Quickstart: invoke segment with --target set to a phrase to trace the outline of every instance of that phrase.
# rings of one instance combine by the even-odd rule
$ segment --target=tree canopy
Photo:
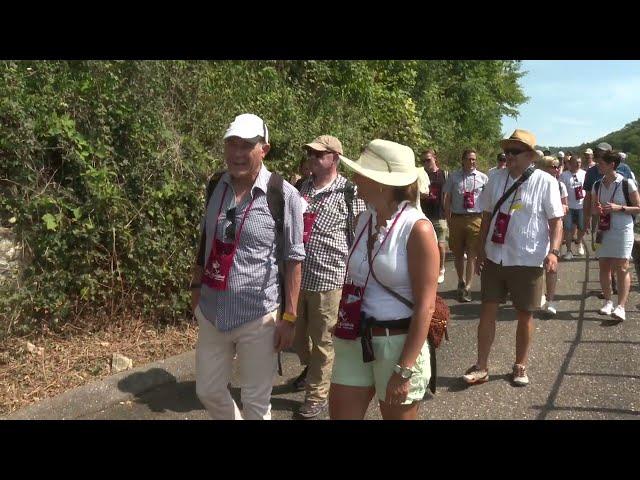
[[[442,164],[457,168],[462,150],[468,146],[478,150],[480,167],[492,166],[500,137],[502,115],[515,115],[526,98],[518,82],[522,74],[517,61],[303,61],[0,61],[0,225],[12,228],[24,246],[28,260],[16,286],[5,286],[0,301],[2,320],[13,328],[27,330],[45,323],[52,326],[87,315],[139,315],[170,320],[186,317],[189,307],[187,285],[203,209],[204,188],[207,176],[222,166],[222,132],[235,115],[250,112],[261,116],[270,127],[272,149],[266,160],[268,168],[287,175],[294,171],[302,154],[301,146],[320,134],[331,134],[341,139],[347,156],[356,159],[365,143],[376,137],[408,144],[418,155],[426,146],[437,149]]]

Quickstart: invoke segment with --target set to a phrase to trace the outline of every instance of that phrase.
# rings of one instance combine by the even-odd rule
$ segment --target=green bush
[[[289,175],[295,170],[302,153],[300,146],[319,134],[330,133],[342,139],[347,157],[357,157],[363,145],[375,137],[407,143],[418,152],[429,145],[439,150],[446,165],[457,166],[460,151],[469,144],[479,149],[481,167],[493,165],[502,114],[513,114],[525,99],[517,83],[520,74],[518,61],[226,61],[222,62],[42,61],[38,62],[0,62],[0,226],[12,226],[29,259],[17,287],[0,295],[0,312],[5,326],[23,333],[46,324],[54,327],[75,318],[141,315],[152,320],[175,321],[188,315],[189,302],[188,281],[202,213],[204,188],[207,176],[222,166],[222,132],[235,115],[249,111],[262,116],[270,127],[272,150],[267,159],[268,168]]]

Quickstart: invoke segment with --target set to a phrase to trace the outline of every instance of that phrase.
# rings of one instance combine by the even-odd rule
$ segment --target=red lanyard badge
[[[473,177],[474,181],[473,182],[473,188],[470,192],[466,190],[466,182],[468,177],[464,175],[463,182],[463,207],[466,209],[470,209],[474,208],[475,204],[475,199],[474,195],[476,184],[476,176],[474,173]]]
[[[216,219],[216,228],[214,235],[211,251],[205,267],[202,279],[202,283],[215,290],[222,291],[226,290],[229,275],[237,249],[245,220],[252,207],[255,197],[251,201],[244,213],[238,233],[234,237],[234,243],[226,243],[216,239],[217,221],[220,216],[228,188],[228,183],[225,187]]]
[[[371,272],[370,269],[366,278],[364,287],[360,287],[356,286],[352,283],[346,283],[349,262],[352,254],[360,241],[366,228],[371,239],[372,217],[370,218],[358,237],[352,248],[347,261],[347,271],[345,274],[345,283],[343,287],[339,308],[338,318],[334,332],[335,337],[347,340],[355,340],[360,334],[361,312],[361,307],[365,292]],[[373,265],[373,262],[381,250],[385,242],[389,238],[394,227],[408,204],[405,205],[395,219],[380,246],[371,260],[370,265]]]

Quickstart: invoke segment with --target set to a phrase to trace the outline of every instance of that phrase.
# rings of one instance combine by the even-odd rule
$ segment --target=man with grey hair
[[[306,204],[294,187],[266,169],[262,161],[270,149],[267,126],[261,118],[252,114],[243,114],[236,117],[224,134],[224,154],[227,170],[210,184],[205,213],[201,226],[201,239],[191,282],[192,306],[199,328],[196,350],[196,394],[213,419],[271,419],[270,399],[280,351],[291,346],[293,340],[301,275],[301,263],[305,257],[303,242],[303,212]],[[231,375],[234,352],[237,352],[243,409],[242,414],[227,388]],[[284,297],[280,291],[284,285]],[[281,273],[279,263],[284,265]]]

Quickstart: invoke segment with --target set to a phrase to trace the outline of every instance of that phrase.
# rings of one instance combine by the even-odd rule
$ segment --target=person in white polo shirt
[[[559,179],[566,187],[568,194],[568,205],[569,209],[564,221],[564,225],[566,252],[564,259],[569,260],[573,259],[573,255],[571,245],[577,229],[577,243],[578,245],[577,254],[583,257],[584,253],[583,238],[585,234],[585,229],[583,211],[583,205],[585,196],[584,183],[586,172],[580,168],[579,161],[581,160],[576,156],[572,156],[569,162],[569,170],[564,171],[560,176]]]
[[[508,171],[492,176],[480,199],[483,216],[481,231],[481,246],[476,265],[476,273],[481,275],[481,295],[482,301],[478,334],[478,349],[477,362],[464,373],[463,379],[468,385],[488,381],[488,359],[495,334],[497,312],[500,303],[505,303],[508,292],[517,313],[516,352],[512,373],[512,381],[517,386],[525,386],[530,382],[526,370],[529,348],[533,332],[533,312],[540,307],[543,284],[543,271],[556,272],[559,250],[562,237],[562,218],[564,213],[556,179],[541,170],[533,170],[532,164],[538,156],[534,149],[536,141],[533,134],[524,130],[515,130],[511,137],[500,142],[505,154],[512,159]]]

